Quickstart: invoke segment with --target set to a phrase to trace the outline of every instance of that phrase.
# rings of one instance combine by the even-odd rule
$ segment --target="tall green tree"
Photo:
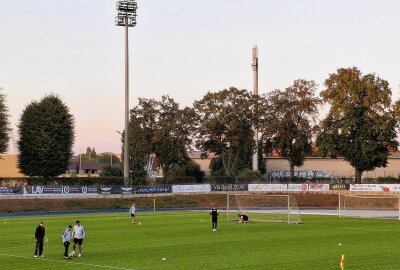
[[[198,118],[196,135],[197,143],[197,147],[204,151],[212,152],[220,156],[224,170],[226,176],[234,176],[241,168],[251,168],[251,157],[255,148],[255,143],[253,139],[253,132],[252,127],[255,117],[252,109],[254,104],[252,96],[247,90],[240,90],[234,87],[217,92],[209,92],[200,100],[194,102],[194,109]]]
[[[263,114],[260,123],[264,143],[270,150],[275,149],[283,158],[288,160],[290,167],[290,174],[292,179],[294,175],[294,166],[299,167],[303,165],[306,156],[311,154],[312,146],[313,128],[321,101],[315,94],[317,87],[314,81],[309,81],[301,79],[294,81],[293,85],[287,87],[284,91],[276,90],[269,94],[264,103],[261,110]]]
[[[397,148],[396,133],[396,127],[398,122],[395,116],[395,108],[392,103],[391,98],[391,91],[388,82],[373,74],[369,74],[363,75],[357,67],[351,68],[341,68],[335,73],[329,75],[328,79],[325,80],[325,90],[320,93],[324,101],[330,104],[330,110],[328,115],[323,121],[321,125],[321,132],[318,137],[317,144],[323,155],[341,156],[353,166],[355,170],[355,176],[356,182],[361,183],[362,173],[380,167],[386,167],[390,148]]]
[[[121,164],[121,162],[119,158],[114,154],[109,152],[105,152],[97,155],[97,162],[101,164],[104,164],[112,166]]]
[[[0,153],[2,153],[6,152],[8,147],[9,137],[10,126],[8,118],[8,109],[6,105],[6,97],[4,93],[3,95],[3,90],[4,89],[0,88]]]
[[[168,96],[163,96],[161,101],[150,99],[139,99],[139,104],[135,108],[131,110],[131,118],[138,122],[133,125],[134,131],[138,133],[137,137],[141,138],[141,144],[130,142],[132,151],[137,151],[148,156],[151,153],[155,153],[160,162],[160,165],[163,171],[164,180],[168,178],[168,173],[171,167],[176,164],[183,164],[189,160],[188,153],[192,144],[193,125],[195,116],[193,109],[187,107],[180,109],[179,104]],[[133,134],[132,140],[136,140]]]
[[[134,184],[138,183],[142,179],[147,178],[146,166],[150,156],[151,152],[151,143],[150,138],[146,132],[147,130],[140,124],[139,120],[135,114],[131,112],[129,130],[129,154],[130,158],[129,165],[130,163],[131,176]]]
[[[19,167],[22,173],[29,176],[54,177],[66,172],[70,160],[72,156],[72,147],[74,139],[74,118],[70,113],[68,108],[57,95],[51,94],[46,96],[38,102],[35,101],[26,106],[21,116],[19,126],[19,139],[18,143],[19,155]]]

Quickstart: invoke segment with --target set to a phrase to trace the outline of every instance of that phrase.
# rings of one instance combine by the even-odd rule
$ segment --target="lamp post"
[[[258,112],[258,106],[257,102],[258,96],[258,50],[256,45],[252,50],[252,59],[253,81],[253,94],[255,103],[254,106],[254,112],[257,116]],[[257,171],[259,169],[258,166],[258,121],[256,121],[256,122],[253,126],[255,146],[255,151],[253,152],[252,161],[252,165],[253,171]]]
[[[116,26],[125,26],[125,117],[124,150],[124,184],[127,185],[129,184],[129,150],[128,137],[129,115],[129,68],[128,45],[128,27],[132,27],[136,26],[136,14],[137,4],[135,0],[126,0],[122,1],[118,1],[115,8],[119,11],[115,18],[115,22]]]
[[[79,159],[79,167],[78,176],[81,172],[82,164],[82,150],[80,150]]]

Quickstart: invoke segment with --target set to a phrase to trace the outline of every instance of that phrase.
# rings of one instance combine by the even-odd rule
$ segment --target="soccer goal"
[[[243,214],[248,216],[250,221],[280,222],[290,224],[301,224],[302,221],[298,205],[294,195],[277,195],[255,194],[227,194],[227,220],[238,221],[238,214],[243,215]]]
[[[378,195],[369,195],[339,194],[338,215],[340,217],[354,217],[377,218],[400,219],[399,210],[399,196],[395,195],[390,196]]]

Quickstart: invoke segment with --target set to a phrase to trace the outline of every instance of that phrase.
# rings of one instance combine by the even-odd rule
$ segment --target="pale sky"
[[[293,80],[302,78],[316,81],[322,90],[324,79],[338,68],[356,66],[364,73],[374,72],[390,83],[395,98],[399,98],[400,70],[400,1],[391,0],[199,0],[138,0],[137,26],[130,29],[130,108],[136,105],[138,97],[161,99],[161,95],[168,94],[182,105],[190,105],[209,91],[217,91],[232,86],[252,90],[251,49],[256,44],[259,50],[259,93],[266,93],[274,89],[283,89],[291,84]],[[51,93],[58,94],[67,105],[75,118],[76,136],[73,150],[77,154],[89,147],[95,147],[97,152],[120,152],[120,137],[116,132],[124,129],[124,28],[114,26],[116,0],[0,0],[0,87],[4,88],[10,113],[14,136],[17,137],[17,125],[21,114],[26,105]],[[16,152],[11,142],[9,153]]]

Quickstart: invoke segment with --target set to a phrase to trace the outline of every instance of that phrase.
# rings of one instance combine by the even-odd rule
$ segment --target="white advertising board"
[[[248,191],[255,192],[283,192],[287,191],[287,184],[249,184],[248,187]]]
[[[329,184],[308,184],[308,190],[311,191],[329,191]]]
[[[359,192],[400,192],[400,184],[351,184],[350,187],[350,191]]]
[[[209,184],[201,184],[197,185],[173,185],[172,188],[172,193],[182,193],[199,192],[210,192],[211,190],[211,185]]]
[[[288,191],[297,192],[304,192],[308,191],[308,184],[288,184]]]

